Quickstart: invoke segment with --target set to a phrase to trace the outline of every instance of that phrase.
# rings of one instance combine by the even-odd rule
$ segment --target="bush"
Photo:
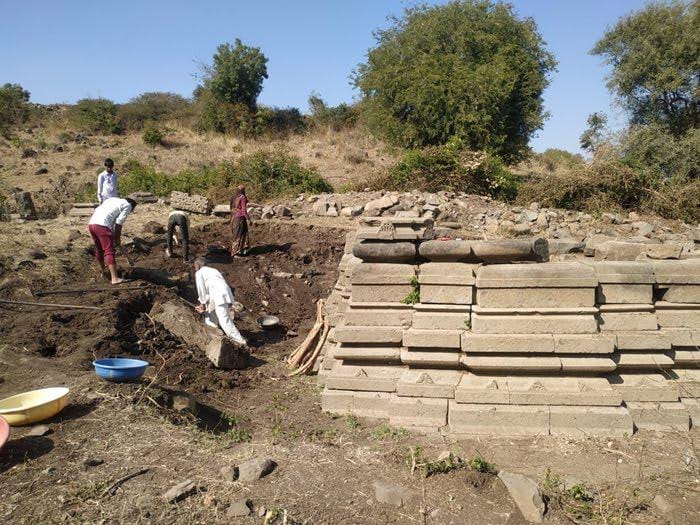
[[[117,105],[108,99],[100,98],[95,99],[84,99],[80,100],[73,106],[69,109],[69,117],[76,126],[85,131],[96,133],[121,133],[122,129],[118,122],[117,115]]]
[[[355,126],[359,116],[359,112],[357,106],[352,106],[342,103],[337,106],[327,106],[323,100],[317,94],[312,94],[309,98],[309,105],[311,112],[310,120],[315,127],[321,127],[330,129],[337,132]]]
[[[268,107],[259,107],[255,115],[255,126],[254,133],[257,135],[285,135],[304,132],[306,128],[306,121],[299,109],[291,107],[286,108]]]
[[[543,163],[545,167],[548,171],[553,171],[559,168],[570,168],[578,164],[582,164],[584,161],[583,157],[579,154],[575,154],[565,150],[554,148],[550,148],[538,155],[534,155],[535,158]]]
[[[419,150],[410,150],[380,178],[372,185],[376,188],[380,187],[400,191],[416,190],[434,192],[445,190],[489,195],[507,200],[513,199],[517,192],[517,180],[505,167],[499,158],[482,152],[473,152],[462,149],[458,141],[454,141],[446,145],[430,147]]]
[[[219,100],[208,90],[203,90],[199,96],[196,105],[196,110],[198,114],[198,121],[196,127],[202,131],[210,131],[222,133],[235,133],[244,136],[254,136],[256,133],[254,114],[245,104],[231,103]]]
[[[147,126],[142,135],[142,139],[144,143],[153,147],[163,144],[164,136],[162,131],[156,127],[150,125]]]
[[[138,96],[127,103],[119,106],[117,115],[119,123],[124,129],[133,130],[139,130],[145,128],[149,122],[164,122],[181,118],[185,116],[190,108],[190,104],[187,99],[177,94],[164,92],[149,92]]]
[[[11,84],[7,83],[0,87],[0,135],[9,138],[10,129],[26,121],[30,112],[29,103],[30,93],[17,84]]]
[[[299,159],[283,153],[258,152],[243,157],[234,163],[225,163],[218,166],[184,171],[171,176],[142,165],[135,161],[126,162],[120,182],[120,189],[125,195],[137,191],[148,191],[160,196],[168,196],[173,190],[191,193],[203,193],[216,200],[227,201],[237,186],[242,183],[248,185],[248,193],[251,198],[262,200],[285,194],[331,192],[332,188],[315,170],[301,166]]]

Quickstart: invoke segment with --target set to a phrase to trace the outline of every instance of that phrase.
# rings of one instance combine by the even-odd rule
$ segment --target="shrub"
[[[118,122],[117,115],[117,105],[108,99],[100,98],[95,99],[84,99],[80,100],[73,106],[69,109],[69,116],[73,123],[79,128],[85,131],[96,133],[120,133],[122,130]]]
[[[120,189],[125,195],[137,191],[148,191],[160,196],[167,196],[173,191],[193,192],[202,193],[219,200],[227,200],[238,185],[242,183],[248,185],[248,193],[251,198],[262,200],[286,194],[331,192],[332,188],[315,170],[301,166],[299,159],[283,153],[259,152],[245,156],[233,163],[225,163],[218,166],[183,171],[177,174],[170,176],[151,167],[144,166],[135,161],[126,162],[120,182]]]
[[[327,128],[337,132],[355,126],[357,122],[359,114],[357,107],[342,103],[337,106],[328,106],[318,94],[312,94],[308,101],[311,112],[311,121],[313,126]]]
[[[149,125],[145,129],[142,135],[142,139],[144,143],[153,147],[163,144],[164,136],[163,132],[155,126]]]
[[[434,192],[444,190],[490,195],[507,200],[513,199],[517,193],[518,181],[506,168],[500,158],[481,152],[473,152],[462,149],[459,141],[453,141],[447,145],[430,147],[419,150],[411,150],[405,153],[404,157],[390,168],[386,174],[375,182],[374,187],[384,186],[388,189],[400,191],[416,190]]]
[[[134,130],[144,129],[148,123],[157,122],[164,122],[181,118],[185,116],[190,106],[189,101],[183,97],[177,94],[164,92],[149,92],[140,95],[129,102],[120,106],[117,111],[119,124],[125,129]]]
[[[9,138],[9,133],[11,128],[26,121],[30,112],[29,103],[30,93],[17,84],[7,83],[0,87],[0,135]]]
[[[254,114],[245,104],[233,103],[218,100],[210,90],[203,90],[199,96],[196,105],[196,110],[198,114],[198,121],[196,127],[202,131],[212,131],[222,133],[235,133],[244,136],[254,136],[256,133],[256,128]]]
[[[259,107],[255,115],[255,125],[254,134],[259,135],[267,134],[276,135],[285,135],[303,132],[306,128],[306,122],[299,109],[291,107],[286,108],[268,107]]]
[[[535,158],[543,163],[545,167],[548,171],[553,171],[559,168],[570,168],[575,165],[584,163],[583,157],[579,154],[575,154],[565,150],[554,148],[549,148],[539,155],[535,155]]]

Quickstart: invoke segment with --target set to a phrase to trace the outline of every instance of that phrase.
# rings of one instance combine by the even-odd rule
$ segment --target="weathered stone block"
[[[606,241],[599,245],[595,251],[595,258],[600,260],[601,259],[612,261],[633,261],[639,256],[645,252],[646,248],[646,244],[620,241]]]
[[[473,303],[474,288],[470,286],[437,285],[435,284],[421,284],[420,289],[420,299],[422,303],[449,304],[459,304],[468,305]]]
[[[376,309],[356,308],[351,305],[344,315],[346,326],[392,326],[409,327],[411,326],[414,313],[412,309]]]
[[[670,340],[672,347],[693,347],[700,346],[700,329],[680,328],[662,328],[658,331]]]
[[[654,330],[658,329],[657,317],[653,310],[653,307],[648,305],[600,305],[599,323],[601,331],[633,331]]]
[[[458,286],[460,285],[471,286],[475,284],[475,272],[479,266],[475,264],[453,263],[429,262],[431,263],[425,263],[419,266],[419,282],[422,284],[449,285]]]
[[[416,367],[434,367],[459,368],[460,358],[460,353],[457,351],[442,351],[430,350],[424,351],[408,348],[401,349],[401,362],[405,365]]]
[[[390,404],[389,422],[391,426],[400,427],[441,427],[446,425],[447,421],[448,399],[429,398],[401,397],[393,394]]]
[[[604,372],[613,372],[616,368],[616,364],[614,360],[608,357],[590,356],[578,357],[561,357],[562,371],[566,373],[591,373],[595,372],[599,373]]]
[[[700,370],[696,369],[675,369],[673,372],[676,377],[668,381],[677,386],[680,392],[683,397],[691,397],[700,398]]]
[[[523,377],[516,376],[504,378],[509,392],[509,403],[519,405],[568,405],[619,406],[622,402],[621,395],[613,390],[605,379],[593,377]]]
[[[403,332],[403,346],[407,347],[422,348],[460,349],[461,344],[460,342],[461,330],[426,330],[410,329]]]
[[[623,407],[604,407],[594,406],[588,407],[550,406],[550,434],[555,435],[562,435],[578,437],[588,436],[605,437],[620,437],[631,436],[633,432],[633,422],[628,410]]]
[[[461,356],[461,363],[469,370],[482,373],[485,372],[520,372],[528,373],[551,372],[556,372],[560,371],[562,366],[560,358],[551,356],[530,356],[526,357],[506,355],[497,355],[499,356],[466,354]]]
[[[662,302],[656,302],[656,314],[660,328],[683,328],[700,329],[700,304],[686,304]]]
[[[666,379],[662,374],[646,373],[620,373],[607,376],[608,381],[613,388],[620,392],[625,402],[636,402],[659,401],[670,402],[677,401],[679,397],[679,385]]]
[[[187,211],[200,214],[209,214],[211,210],[211,202],[206,197],[199,195],[190,195],[186,193],[177,191],[173,191],[170,196],[170,204],[172,208],[179,210]]]
[[[398,345],[402,342],[403,330],[397,327],[355,326],[339,326],[335,328],[335,337],[337,341],[341,343],[360,344],[373,344],[392,343]]]
[[[365,392],[334,390],[324,389],[321,399],[323,411],[342,415],[351,414],[367,417],[380,418],[387,418],[389,415],[390,394],[381,392]]]
[[[416,311],[413,316],[413,321],[412,328],[417,329],[455,330],[466,330],[470,325],[470,312],[467,306],[466,311],[459,312],[447,311],[438,312],[422,311]]]
[[[476,283],[478,288],[571,288],[582,287],[595,288],[598,282],[593,269],[588,265],[576,262],[553,262],[555,263],[532,264],[527,265],[517,264],[487,265],[478,268]]]
[[[352,272],[351,281],[353,285],[377,285],[400,284],[409,284],[411,280],[415,277],[415,267],[409,264],[379,263],[361,263],[354,267]],[[386,301],[374,301],[377,302],[388,302]]]
[[[651,304],[653,301],[653,286],[650,284],[600,284],[597,290],[596,299],[599,304],[641,304],[646,303]]]
[[[472,332],[477,333],[510,334],[572,334],[597,332],[597,324],[594,315],[484,315],[472,312]]]
[[[653,284],[655,281],[653,267],[649,262],[626,261],[597,261],[588,263],[594,268],[599,283],[606,284]]]
[[[396,392],[398,396],[437,398],[453,398],[455,388],[461,379],[463,372],[447,370],[408,370],[402,374],[397,383]]]
[[[700,285],[670,285],[663,290],[663,301],[675,303],[700,303]]]
[[[654,261],[653,265],[655,278],[657,284],[689,284],[700,285],[700,260],[696,259],[689,259],[685,260],[666,260]]]
[[[685,431],[689,430],[690,422],[690,418],[687,410],[683,404],[679,402],[626,402],[627,408],[637,428],[660,431]]]
[[[383,263],[408,263],[413,262],[416,256],[416,246],[411,242],[381,242],[357,240],[353,247],[353,255],[366,262]]]
[[[662,353],[652,353],[636,351],[628,352],[624,351],[613,354],[613,359],[617,365],[617,369],[622,371],[627,370],[639,370],[643,369],[652,370],[657,370],[661,368],[668,368],[673,367],[674,363],[673,359]]]
[[[333,358],[346,361],[358,361],[396,363],[400,363],[400,347],[396,346],[392,347],[380,346],[376,347],[372,346],[355,346],[343,344],[339,344],[332,351]]]
[[[579,335],[557,334],[553,334],[554,346],[554,352],[557,354],[611,354],[615,348],[615,336],[610,334],[600,334],[583,334]]]
[[[626,331],[624,332],[616,332],[614,336],[616,340],[616,348],[619,350],[671,350],[671,342],[668,336],[662,332],[658,331]]]
[[[459,383],[455,389],[455,401],[459,403],[492,404],[509,404],[510,395],[507,383],[505,378],[488,376],[480,376],[468,372],[464,373]]]
[[[680,350],[679,349],[670,351],[667,354],[674,362],[676,366],[700,368],[700,349],[696,349]]]
[[[521,308],[544,307],[592,307],[595,303],[595,288],[519,288],[515,290],[508,288],[476,288],[476,302],[479,306],[489,308]]]
[[[481,334],[466,332],[462,334],[462,351],[470,353],[554,353],[554,337],[550,334]]]
[[[418,248],[418,253],[424,258],[434,262],[445,262],[474,261],[475,258],[471,250],[471,245],[469,241],[457,240],[449,240],[445,241],[435,240],[430,240],[421,243]]]
[[[525,240],[506,239],[483,241],[471,241],[472,251],[475,257],[482,262],[493,263],[505,263],[519,261],[536,261],[541,262],[549,260],[549,249],[546,239],[536,238],[537,239]]]
[[[528,436],[549,434],[549,407],[536,406],[460,404],[451,400],[449,403],[448,422],[450,433],[468,435]]]
[[[350,390],[384,392],[394,392],[396,387],[396,383],[404,369],[402,367],[382,366],[356,366],[341,364],[337,360],[333,369],[326,379],[326,388],[337,390]]]

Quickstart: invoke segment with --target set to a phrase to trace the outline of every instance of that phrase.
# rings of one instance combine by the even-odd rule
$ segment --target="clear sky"
[[[386,26],[387,15],[400,14],[405,6],[416,3],[397,0],[258,0],[254,1],[192,0],[66,0],[0,0],[0,83],[17,82],[30,91],[32,101],[41,103],[72,102],[85,97],[105,97],[120,103],[146,91],[172,91],[189,97],[196,84],[197,62],[209,62],[218,44],[241,38],[245,44],[261,47],[268,60],[268,79],[259,100],[265,105],[296,106],[306,112],[308,95],[315,90],[330,104],[352,101],[357,95],[347,78],[373,44],[372,30]],[[560,64],[545,95],[545,105],[551,116],[531,144],[537,152],[553,146],[578,152],[578,138],[585,127],[586,116],[594,111],[608,111],[613,125],[623,125],[625,117],[615,105],[604,84],[607,72],[599,58],[587,54],[598,38],[623,15],[644,6],[644,0],[514,0],[518,16],[534,18],[548,46]]]

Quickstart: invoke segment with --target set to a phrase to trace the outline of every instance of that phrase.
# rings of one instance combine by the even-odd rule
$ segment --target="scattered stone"
[[[520,215],[519,222],[534,222],[538,219],[539,213],[530,209],[528,210],[523,210]]]
[[[278,205],[273,208],[275,216],[281,218],[289,218],[293,217],[292,210],[286,206],[282,205]]]
[[[266,458],[254,458],[242,463],[238,467],[238,480],[242,482],[249,482],[257,480],[273,472],[277,465],[274,460]]]
[[[249,501],[244,497],[240,497],[232,502],[228,508],[226,512],[227,517],[243,517],[251,515],[251,509],[249,505]]]
[[[40,250],[30,250],[29,255],[32,259],[37,260],[42,260],[47,258],[47,254]]]
[[[103,464],[104,460],[100,458],[87,458],[83,463],[85,467],[95,467]]]
[[[341,208],[340,215],[346,217],[355,217],[361,215],[363,211],[364,207],[362,206],[352,206],[348,207]]]
[[[599,245],[595,250],[595,258],[614,261],[633,261],[640,255],[645,252],[647,245],[642,243],[636,243],[620,241],[606,241]]]
[[[24,158],[30,158],[35,157],[38,155],[37,151],[30,148],[24,148],[22,152],[21,157]]]
[[[190,195],[186,193],[177,191],[173,191],[170,196],[170,204],[172,208],[190,212],[209,215],[211,209],[211,203],[206,197],[199,195]]]
[[[212,210],[212,214],[215,216],[220,217],[227,217],[231,214],[230,205],[228,204],[222,204],[218,205],[215,205]]]
[[[335,202],[331,202],[328,206],[326,213],[326,216],[334,217],[338,217],[339,215],[339,211],[338,206]]]
[[[646,246],[646,256],[653,259],[676,259],[680,258],[683,247],[683,245],[676,243],[668,243],[666,244],[655,244]]]
[[[365,215],[372,216],[379,216],[385,210],[393,206],[399,202],[399,197],[392,195],[386,195],[378,199],[373,200],[367,203],[364,208]]]
[[[139,204],[154,203],[158,203],[158,197],[150,192],[141,191],[137,191],[130,194],[127,196]]]
[[[273,276],[277,278],[292,278],[294,274],[287,272],[277,271],[279,272],[273,272]]]
[[[272,206],[266,206],[262,208],[261,219],[270,219],[274,217],[275,216],[275,212]]]
[[[640,236],[647,237],[654,231],[654,227],[648,223],[644,222],[636,222],[631,225],[637,229],[637,234]]]
[[[265,506],[261,506],[258,511],[258,517],[262,517],[261,518],[265,516],[267,512],[267,510]]]
[[[637,221],[641,218],[640,217],[637,213],[632,211],[628,213],[628,219],[631,221]]]
[[[161,224],[156,221],[147,221],[143,226],[142,230],[146,233],[158,235],[165,233],[165,227]]]
[[[377,501],[400,507],[419,497],[417,492],[398,485],[383,481],[375,481],[373,485],[375,490],[375,497]]]
[[[498,476],[504,484],[526,520],[531,523],[542,523],[545,507],[539,487],[532,479],[522,475],[503,471],[499,471]]]
[[[188,479],[179,483],[171,488],[162,495],[162,499],[168,503],[172,503],[180,501],[193,494],[197,491],[197,484],[192,480]]]
[[[56,468],[52,466],[50,467],[48,467],[42,471],[42,474],[49,475],[51,475],[56,472]]]
[[[35,175],[40,175],[48,173],[48,167],[46,166],[41,166],[35,171]]]
[[[662,495],[659,494],[654,497],[652,501],[653,509],[659,514],[663,516],[667,516],[671,515],[674,509],[673,505]]]
[[[13,192],[19,214],[20,219],[35,220],[37,217],[35,207],[30,192],[19,190]]]
[[[27,435],[33,437],[39,437],[44,436],[50,433],[52,431],[48,425],[38,425],[31,428]]]

